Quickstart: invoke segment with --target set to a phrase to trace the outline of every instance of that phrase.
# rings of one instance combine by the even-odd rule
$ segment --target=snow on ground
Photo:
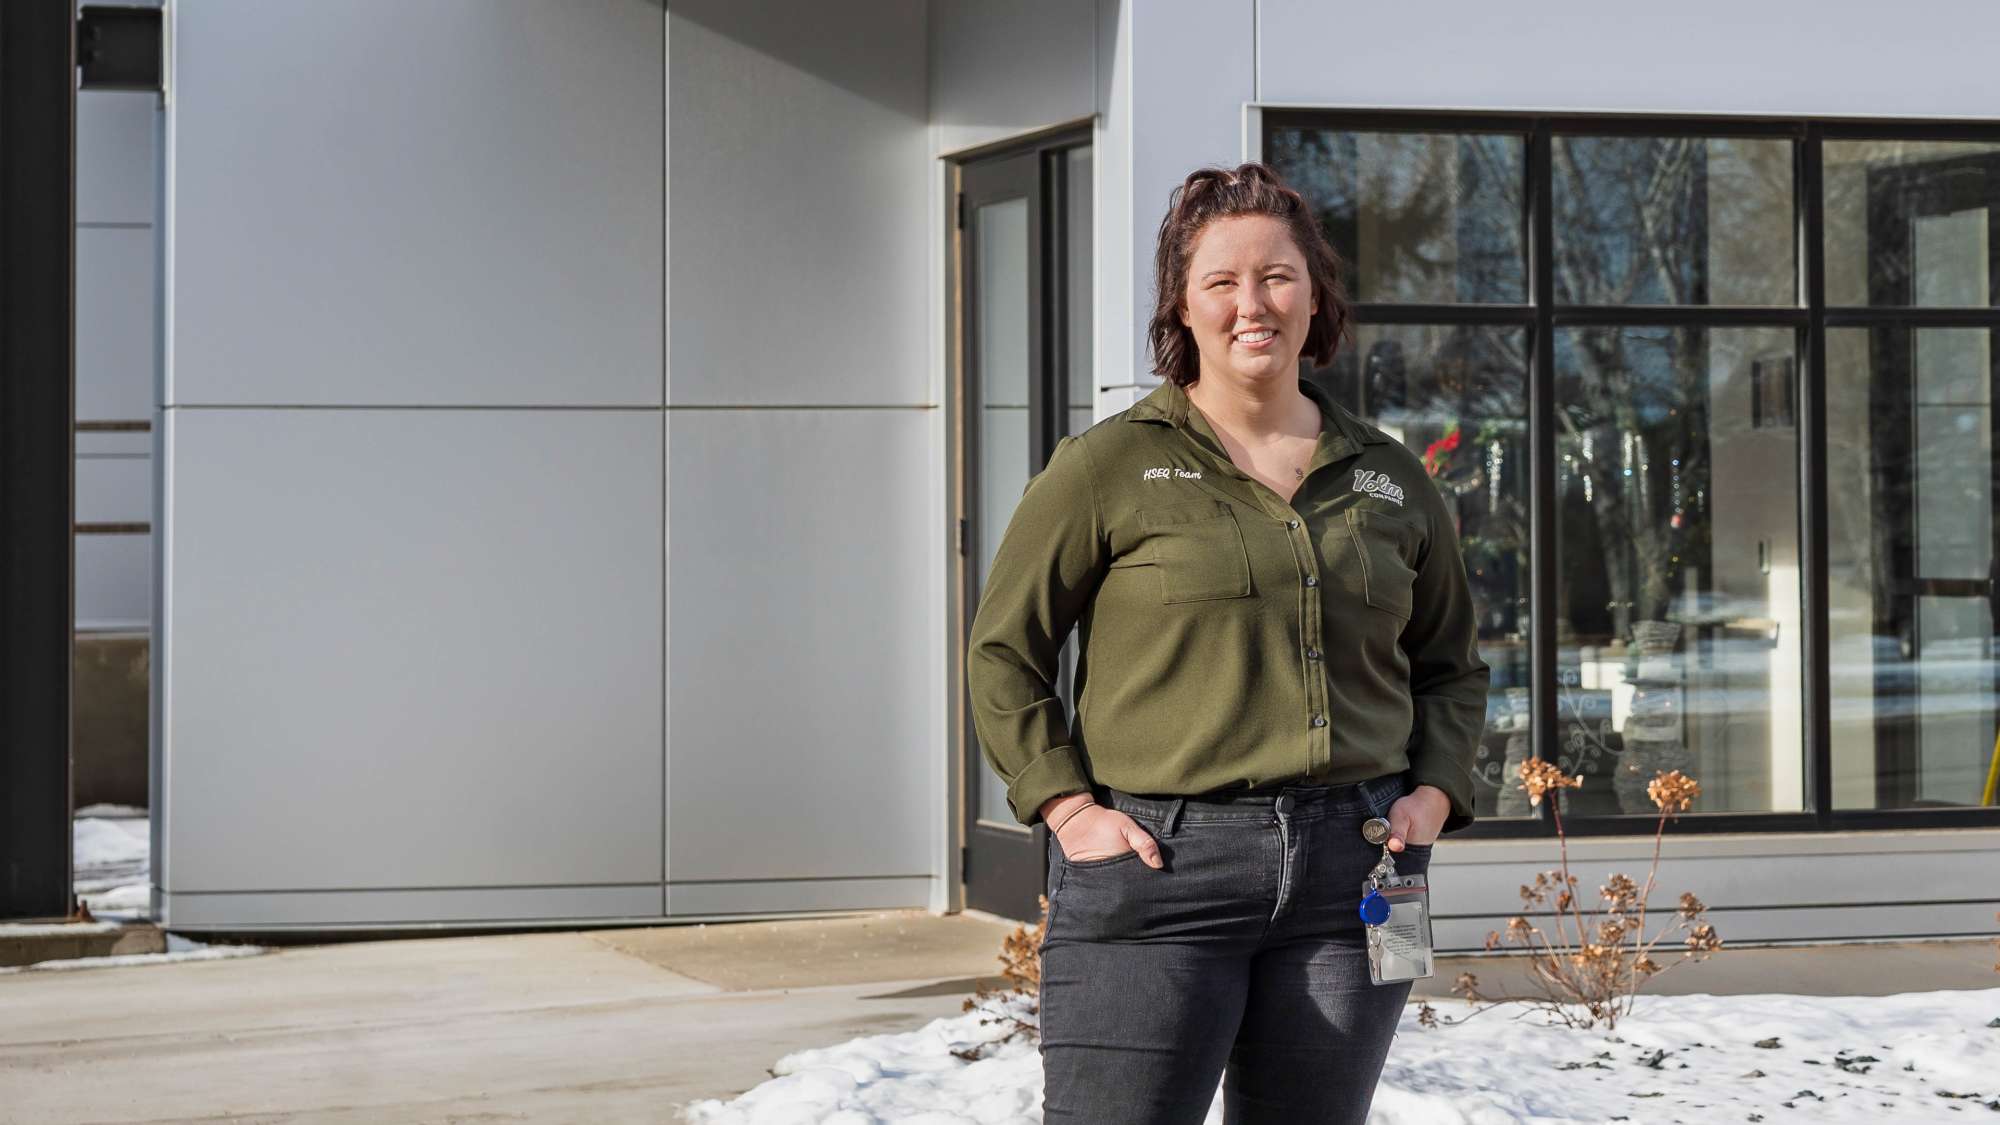
[[[73,820],[73,886],[94,917],[108,927],[151,919],[149,810],[114,804],[95,804],[76,810]],[[24,966],[0,967],[0,974],[104,968],[252,956],[270,951],[267,946],[206,944],[167,933],[164,953],[47,960]],[[86,923],[58,926],[0,926],[0,933],[25,935],[57,929],[72,933],[91,928]]]
[[[167,952],[152,954],[139,954],[46,960],[23,966],[0,968],[0,975],[34,971],[68,971],[235,958],[258,955],[270,951],[268,947],[253,945],[206,944],[168,934],[166,938]]]
[[[95,916],[122,920],[147,918],[150,910],[150,820],[146,809],[98,803],[77,810],[73,820],[74,858],[74,888]]]
[[[1859,1122],[1977,1122],[2000,1110],[2000,988],[1869,997],[1812,997],[1785,995],[1645,997],[1615,1032],[1569,1030],[1520,1007],[1489,1009],[1462,1025],[1428,1029],[1416,1025],[1414,1005],[1406,1011],[1374,1101],[1369,1125],[1501,1125],[1516,1122],[1582,1123]],[[788,1054],[772,1068],[777,1076],[729,1102],[706,1098],[683,1107],[686,1120],[704,1125],[863,1125],[889,1121],[925,1125],[1023,1125],[1040,1122],[1041,1068],[1034,1042],[1024,1034],[977,1061],[965,1062],[949,1052],[999,1037],[999,1025],[980,1026],[979,1009],[905,1033],[873,1036]],[[1022,997],[992,1002],[1032,1021]],[[1447,1018],[1465,1014],[1464,1005],[1449,1001],[1438,1009]],[[1222,1121],[1219,1090],[1206,1122]]]

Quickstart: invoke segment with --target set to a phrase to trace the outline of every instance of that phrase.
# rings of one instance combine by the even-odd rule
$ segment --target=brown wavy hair
[[[1261,214],[1283,221],[1305,261],[1317,304],[1301,353],[1321,368],[1329,364],[1346,333],[1352,316],[1339,257],[1325,238],[1303,197],[1265,164],[1248,161],[1231,170],[1211,165],[1194,171],[1171,193],[1167,212],[1160,225],[1156,254],[1156,305],[1148,330],[1155,373],[1186,388],[1199,378],[1199,353],[1190,330],[1179,320],[1192,252],[1201,231],[1219,218]]]

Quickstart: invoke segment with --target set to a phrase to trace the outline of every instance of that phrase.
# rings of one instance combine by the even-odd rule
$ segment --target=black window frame
[[[2000,309],[1826,305],[1823,146],[1826,141],[1968,141],[2000,144],[2000,121],[1748,115],[1575,114],[1284,107],[1257,110],[1259,153],[1269,152],[1275,131],[1301,128],[1408,134],[1507,134],[1524,139],[1523,230],[1527,241],[1526,304],[1355,302],[1354,322],[1365,325],[1507,326],[1526,331],[1530,359],[1527,386],[1530,482],[1529,607],[1531,751],[1535,758],[1557,760],[1556,507],[1555,331],[1571,326],[1791,328],[1797,356],[1794,411],[1799,424],[1799,544],[1802,573],[1803,772],[1805,812],[1682,813],[1674,830],[1702,834],[2000,827],[2000,807],[1854,809],[1833,807],[1830,686],[1825,336],[1828,327],[1903,328],[1964,327],[2000,330]],[[1552,154],[1556,137],[1580,136],[1780,138],[1792,142],[1795,260],[1798,278],[1793,305],[1562,305],[1554,304]],[[1456,835],[1462,838],[1534,838],[1555,834],[1551,803],[1545,800],[1531,817],[1483,817]],[[1564,817],[1564,832],[1577,837],[1651,834],[1654,815],[1578,815]]]

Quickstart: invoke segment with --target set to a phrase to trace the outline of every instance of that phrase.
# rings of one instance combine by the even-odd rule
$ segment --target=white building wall
[[[1256,0],[1256,20],[1206,21],[1199,34],[1210,39],[1255,35],[1259,101],[1272,104],[1750,114],[2000,116],[2000,89],[1991,80],[1991,44],[2000,25],[2000,10],[1981,0],[1941,0],[1891,20],[1879,5],[1850,0],[1808,5],[1701,0],[1650,11],[1572,0],[1515,7],[1451,0],[1419,5],[1331,4],[1316,0]]]
[[[1000,5],[930,0],[930,86],[933,154],[943,158],[1085,120],[1091,121],[1093,306],[1099,327],[1093,342],[1099,418],[1129,405],[1144,362],[1124,326],[1134,323],[1135,278],[1122,264],[1132,260],[1132,34],[1135,6],[1123,0],[1024,0]],[[940,394],[948,360],[942,349],[947,315],[944,230],[940,223],[934,232],[934,322]],[[935,193],[943,199],[946,167],[941,159],[934,169]]]

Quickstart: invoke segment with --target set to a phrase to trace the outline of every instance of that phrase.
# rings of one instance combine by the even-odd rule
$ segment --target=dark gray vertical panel
[[[74,197],[74,82],[73,13],[68,3],[0,4],[0,918],[63,916],[71,903],[70,754],[72,567]]]

